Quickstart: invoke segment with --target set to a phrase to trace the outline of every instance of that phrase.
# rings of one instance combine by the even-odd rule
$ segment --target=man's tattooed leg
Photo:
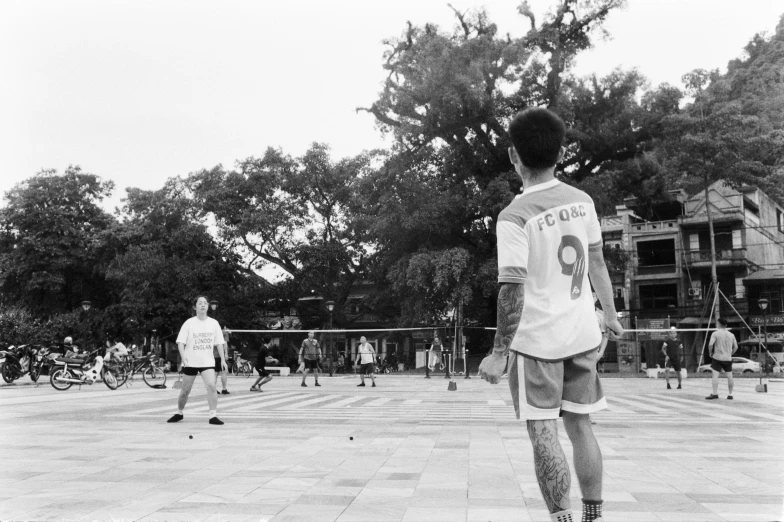
[[[528,433],[533,446],[535,470],[539,485],[545,502],[550,512],[553,513],[570,509],[570,501],[569,496],[571,481],[571,476],[566,458],[557,436],[557,420],[543,420],[527,421]]]

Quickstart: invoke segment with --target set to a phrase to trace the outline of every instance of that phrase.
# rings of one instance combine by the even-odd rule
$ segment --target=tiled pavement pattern
[[[447,380],[405,376],[379,376],[379,387],[356,388],[356,377],[322,378],[322,387],[301,388],[297,377],[274,379],[262,393],[249,393],[250,379],[230,378],[231,395],[219,398],[219,414],[225,426],[209,426],[203,389],[198,379],[183,421],[176,425],[163,422],[175,411],[176,390],[152,390],[139,381],[113,392],[101,385],[58,393],[49,386],[0,385],[0,520],[219,521],[450,521],[549,521],[533,474],[531,449],[523,426],[514,420],[507,383],[495,387],[476,379],[456,379],[458,391],[447,391]],[[595,415],[597,435],[604,455],[605,517],[609,522],[646,521],[782,521],[784,481],[784,382],[771,382],[769,394],[754,393],[754,380],[736,379],[735,401],[726,401],[726,381],[722,380],[721,401],[705,401],[711,382],[706,379],[687,379],[683,390],[665,390],[663,380],[604,379],[611,410]],[[579,490],[573,473],[573,505],[580,514]],[[561,429],[561,440],[570,454],[570,443]]]

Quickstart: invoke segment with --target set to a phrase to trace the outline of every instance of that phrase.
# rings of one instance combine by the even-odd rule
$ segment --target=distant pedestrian
[[[249,390],[261,392],[261,386],[271,381],[272,377],[271,373],[265,369],[266,364],[277,364],[278,360],[270,356],[271,341],[269,337],[265,337],[263,340],[262,346],[259,352],[255,367],[260,376]]]
[[[728,381],[728,394],[727,399],[732,400],[732,396],[734,385],[732,371],[732,357],[738,349],[737,341],[734,335],[727,330],[728,322],[723,318],[719,318],[717,322],[718,329],[712,335],[709,345],[709,353],[712,359],[711,367],[712,373],[712,394],[706,397],[706,400],[711,400],[718,399],[718,381],[720,372],[725,373]]]
[[[368,343],[366,337],[362,335],[358,349],[356,363],[360,365],[360,372],[361,382],[358,386],[365,387],[365,375],[370,375],[372,382],[372,387],[376,387],[374,371],[374,368],[376,360],[376,353],[372,345]]]
[[[207,316],[210,301],[204,296],[199,296],[194,302],[194,307],[197,315],[185,321],[176,340],[182,364],[182,386],[178,399],[178,411],[167,422],[173,423],[181,421],[184,417],[183,412],[194,382],[197,375],[201,374],[207,393],[207,399],[209,407],[209,423],[215,425],[225,424],[217,418],[217,393],[214,361],[212,355],[213,345],[221,346],[220,354],[222,358],[224,341],[223,334],[217,321]],[[226,362],[221,358],[221,370],[227,370]]]
[[[308,332],[308,338],[303,341],[299,353],[299,362],[301,366],[304,362],[305,367],[302,372],[302,381],[301,386],[306,387],[306,378],[309,371],[314,372],[315,386],[320,386],[318,380],[319,372],[319,362],[322,356],[320,345],[314,337],[314,332]]]
[[[662,344],[662,351],[665,356],[664,372],[667,389],[671,389],[669,378],[669,368],[672,367],[676,373],[678,384],[677,389],[682,389],[681,360],[681,355],[683,351],[683,345],[682,341],[678,336],[677,331],[675,327],[671,327],[666,340]]]
[[[442,355],[443,346],[440,339],[437,334],[434,337],[432,345],[431,345],[429,361],[429,369],[434,372],[435,368],[435,364],[439,364],[441,371],[445,367],[443,362]]]

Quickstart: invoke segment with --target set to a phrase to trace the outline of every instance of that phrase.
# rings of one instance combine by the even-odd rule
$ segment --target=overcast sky
[[[110,206],[118,204],[128,186],[159,189],[166,178],[221,164],[231,168],[237,159],[261,155],[268,146],[281,147],[286,154],[301,155],[313,141],[327,142],[338,157],[385,145],[370,115],[354,111],[375,101],[385,75],[382,67],[383,39],[402,35],[407,20],[419,25],[429,22],[451,29],[455,19],[445,0],[339,0],[225,0],[221,1],[3,0],[0,4],[0,193],[44,168],[63,170],[71,163],[117,184]],[[679,86],[681,75],[695,68],[725,68],[757,31],[773,32],[784,7],[780,0],[628,0],[628,8],[612,14],[606,26],[613,37],[580,56],[576,72],[604,74],[618,66],[639,68],[655,85],[665,81]],[[502,31],[521,36],[530,25],[516,13],[517,0],[450,0],[460,10],[484,6]],[[556,0],[529,0],[540,19]]]

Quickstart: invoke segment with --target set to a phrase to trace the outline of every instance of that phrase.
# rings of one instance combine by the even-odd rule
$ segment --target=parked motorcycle
[[[0,355],[5,358],[4,364],[0,365],[0,373],[4,381],[10,384],[22,377],[30,371],[32,358],[32,348],[28,345],[20,345],[18,346],[9,346],[6,350],[0,351]]]
[[[74,384],[85,385],[91,385],[101,380],[112,390],[117,389],[118,383],[116,375],[111,371],[105,371],[103,357],[97,354],[102,350],[98,349],[83,356],[57,357],[54,361],[54,370],[50,372],[50,382],[53,388],[59,391],[66,391]]]
[[[51,367],[54,356],[50,353],[50,349],[45,347],[34,347],[32,350],[30,368],[30,377],[33,382],[37,382],[44,369],[49,373],[51,372]]]

